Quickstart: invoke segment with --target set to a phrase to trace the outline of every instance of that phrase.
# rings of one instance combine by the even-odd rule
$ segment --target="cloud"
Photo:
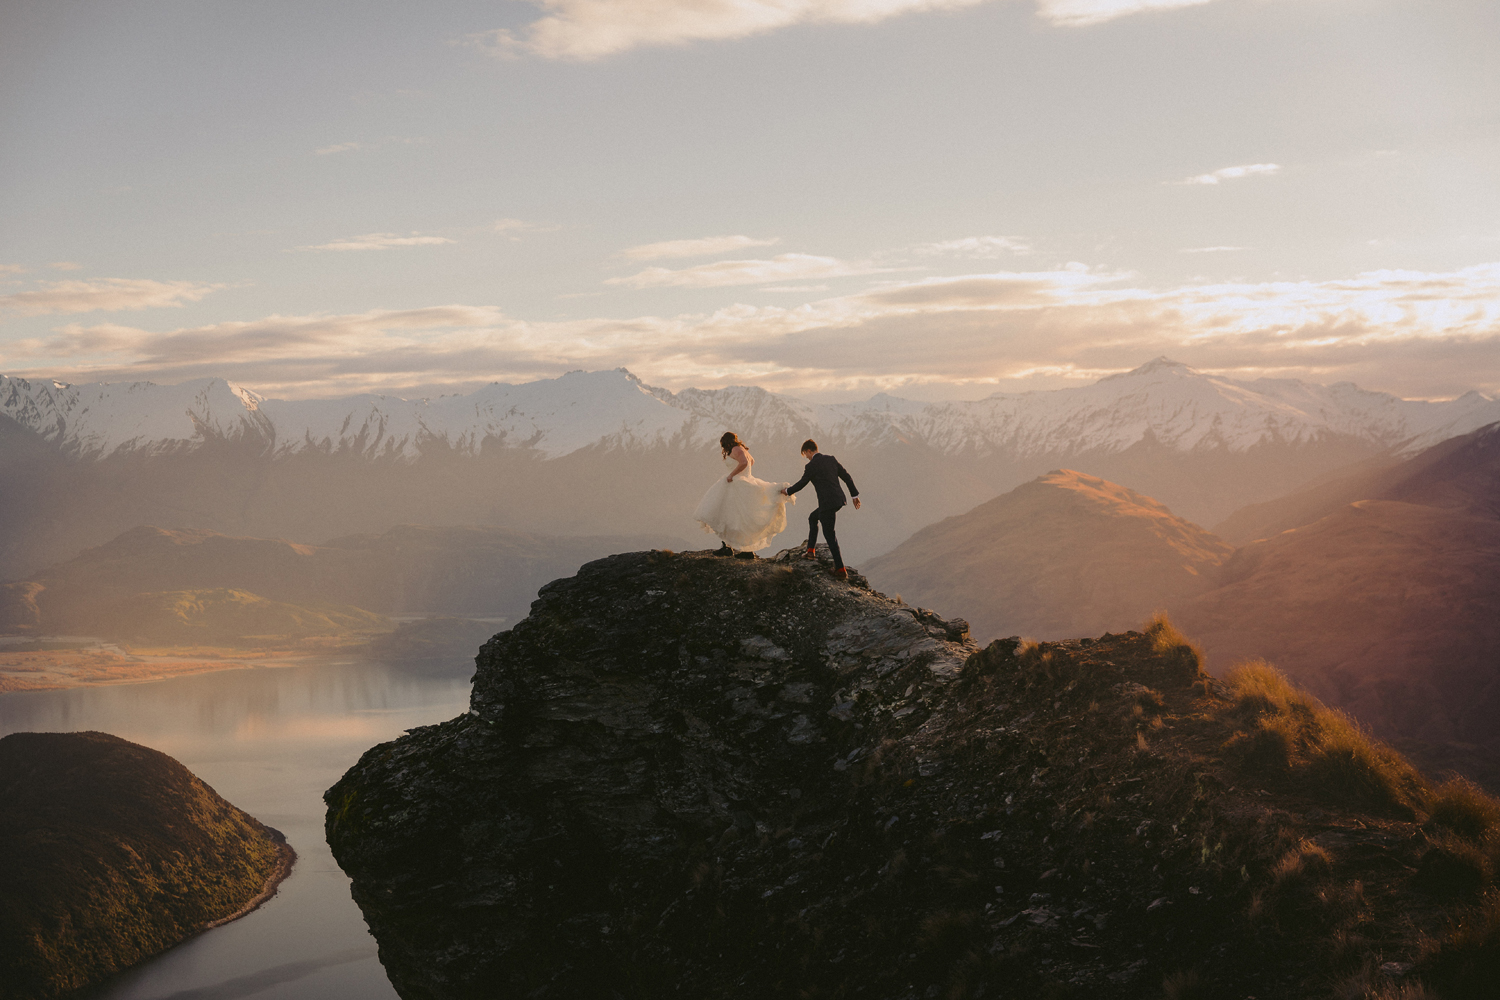
[[[621,252],[621,256],[636,260],[709,256],[747,248],[773,245],[779,242],[779,238],[758,239],[742,235],[730,235],[657,242],[631,247]]]
[[[994,258],[1010,255],[1022,255],[1032,253],[1032,248],[1023,239],[1013,237],[979,236],[918,245],[913,251],[920,256],[948,256],[977,259]]]
[[[0,264],[0,274],[20,274],[27,273],[28,269],[24,266],[12,264]]]
[[[1098,24],[1132,14],[1170,10],[1205,4],[1213,0],[1038,0],[1038,15],[1055,25],[1073,27],[1084,27]]]
[[[870,24],[906,14],[967,8],[994,0],[531,0],[546,13],[518,32],[500,29],[469,35],[463,42],[499,57],[533,56],[584,62],[647,46],[676,46],[694,42],[745,38],[801,24]],[[1212,0],[1037,0],[1039,16],[1053,25],[1071,27],[1094,25],[1127,15],[1199,5]]]
[[[1055,270],[989,273],[882,283],[861,292],[788,306],[729,305],[705,314],[524,321],[493,307],[456,305],[335,315],[279,316],[160,332],[112,324],[63,326],[50,340],[0,344],[0,362],[10,374],[77,381],[149,379],[171,381],[215,375],[282,395],[316,396],[376,389],[394,391],[555,376],[570,369],[628,367],[649,381],[671,387],[752,383],[801,395],[919,385],[993,385],[1024,377],[1095,377],[1164,353],[1200,368],[1242,376],[1295,376],[1326,382],[1344,379],[1413,396],[1450,395],[1471,387],[1500,392],[1500,262],[1450,272],[1376,271],[1336,280],[1141,287],[1129,275],[1076,265]]]
[[[882,269],[828,257],[794,253],[788,253],[766,260],[755,259],[719,261],[676,270],[660,267],[648,268],[633,275],[608,279],[605,284],[620,285],[638,289],[670,287],[689,288],[707,288],[814,279],[876,273]]]
[[[70,280],[45,283],[35,290],[0,296],[0,308],[24,315],[68,314],[103,310],[111,311],[182,306],[185,302],[195,302],[224,285],[181,281],[164,282],[146,279],[102,279],[93,281]]]
[[[456,242],[448,238],[433,236],[412,236],[402,237],[392,233],[374,233],[319,245],[300,247],[300,250],[357,251],[374,250],[382,250],[392,247],[448,244]]]
[[[1261,163],[1248,165],[1227,167],[1208,173],[1186,178],[1175,183],[1186,185],[1218,185],[1224,180],[1240,179],[1251,176],[1265,176],[1279,173],[1282,169],[1280,165],[1272,163]]]
[[[78,263],[70,261],[58,261],[50,262],[47,266],[55,270],[72,271],[81,269],[82,265]]]
[[[387,136],[373,143],[352,141],[331,144],[314,150],[314,156],[327,156],[347,152],[377,149],[384,146],[397,145],[422,145],[431,141],[424,137]]]
[[[1209,247],[1187,248],[1183,248],[1178,252],[1195,254],[1204,253],[1219,253],[1240,251],[1246,249],[1245,247],[1235,246],[1207,246]]]
[[[528,233],[532,234],[554,232],[563,227],[556,225],[529,222],[524,220],[512,218],[499,218],[490,227],[492,232],[503,235],[507,235],[512,241],[519,241],[521,237],[517,234]]]
[[[823,23],[866,24],[909,13],[974,6],[987,0],[534,0],[547,14],[517,33],[502,29],[468,37],[469,43],[500,56],[530,55],[545,58],[584,61],[608,56],[642,46],[680,45],[698,41],[738,39],[800,24]]]

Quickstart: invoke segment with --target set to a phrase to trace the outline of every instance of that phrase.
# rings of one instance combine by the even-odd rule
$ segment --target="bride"
[[[753,457],[734,432],[725,432],[719,441],[728,475],[718,480],[707,490],[693,515],[707,531],[718,535],[723,543],[716,554],[732,555],[737,548],[743,557],[751,558],[755,549],[766,547],[786,526],[785,504],[796,500],[779,492],[789,484],[767,482],[753,476]]]

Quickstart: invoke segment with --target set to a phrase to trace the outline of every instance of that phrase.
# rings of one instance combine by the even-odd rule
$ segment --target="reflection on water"
[[[411,677],[371,664],[342,664],[226,671],[148,683],[0,695],[0,735],[21,731],[105,731],[174,756],[233,804],[284,832],[299,856],[297,866],[272,900],[247,917],[193,939],[111,981],[93,996],[110,1000],[229,1000],[247,997],[281,1000],[394,998],[365,925],[323,837],[321,795],[370,745],[397,737],[406,729],[453,717],[466,709],[469,689],[467,680]]]

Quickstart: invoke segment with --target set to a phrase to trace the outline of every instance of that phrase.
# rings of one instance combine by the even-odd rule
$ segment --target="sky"
[[[750,384],[823,402],[884,392],[926,400],[1081,384],[1164,355],[1218,375],[1344,381],[1422,399],[1500,392],[1500,8],[1493,0],[567,0],[395,3],[5,0],[0,5],[0,374],[75,382],[225,378],[271,396],[299,398],[377,391],[426,396],[617,366],[668,389]]]

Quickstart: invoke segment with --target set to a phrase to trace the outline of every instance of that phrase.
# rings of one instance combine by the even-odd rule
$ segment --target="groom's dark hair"
[[[816,441],[809,439],[802,444],[800,451],[803,453],[812,452],[816,452],[819,450]]]

